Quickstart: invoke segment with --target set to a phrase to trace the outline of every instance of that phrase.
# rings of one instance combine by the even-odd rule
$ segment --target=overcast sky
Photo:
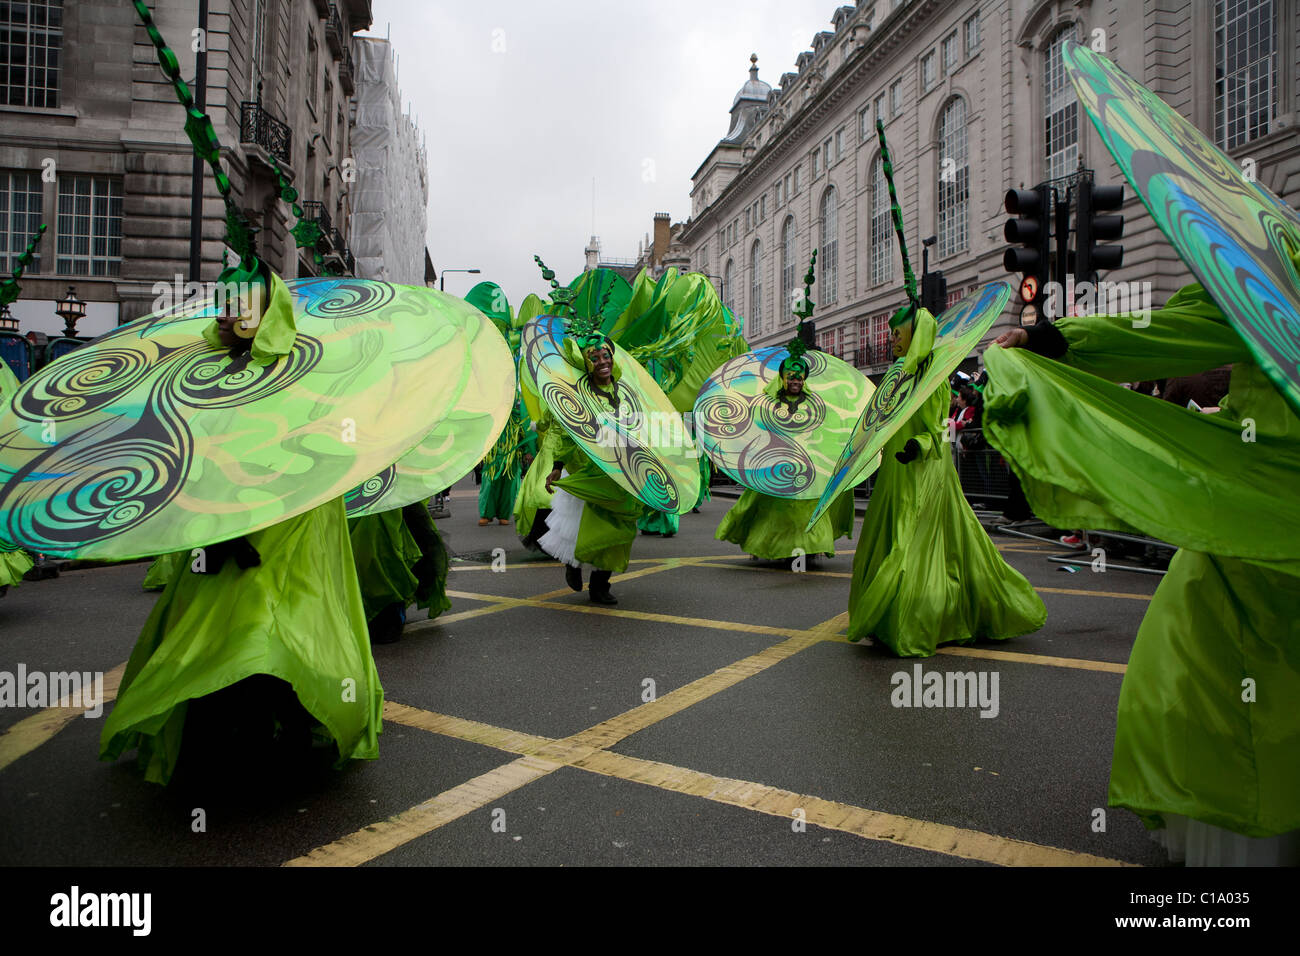
[[[577,0],[434,2],[427,0],[374,0],[372,36],[390,36],[399,59],[399,88],[426,138],[430,178],[427,244],[436,268],[481,268],[482,276],[450,274],[445,289],[462,296],[480,279],[499,282],[514,307],[530,292],[543,293],[544,285],[532,257],[538,253],[565,283],[583,269],[583,248],[593,233],[600,237],[604,257],[634,258],[656,212],[668,212],[676,222],[689,216],[690,177],[728,129],[731,100],[746,80],[751,52],[759,56],[760,78],[775,86],[817,31],[831,28],[834,0],[660,0],[648,3]]]

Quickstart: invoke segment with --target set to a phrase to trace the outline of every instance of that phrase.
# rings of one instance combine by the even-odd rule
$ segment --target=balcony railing
[[[291,127],[274,117],[262,107],[260,102],[243,101],[241,105],[241,119],[240,142],[257,145],[281,162],[289,163],[291,150]]]
[[[341,59],[346,48],[346,42],[347,34],[344,30],[338,11],[337,3],[330,3],[330,11],[326,21],[325,33],[327,42],[335,56]]]
[[[333,226],[329,213],[320,201],[304,201],[302,205],[304,213],[302,218],[307,221],[312,221],[318,223],[322,232],[322,239],[329,237],[333,233],[337,233]]]
[[[345,42],[343,48],[343,54],[338,67],[338,74],[340,84],[348,95],[353,95],[355,90],[354,65],[349,46]]]

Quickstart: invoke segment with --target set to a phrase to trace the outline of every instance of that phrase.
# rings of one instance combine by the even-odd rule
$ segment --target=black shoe
[[[618,601],[607,588],[604,590],[589,590],[589,598],[592,603],[604,605],[617,605]]]
[[[594,603],[605,605],[614,605],[618,603],[610,591],[610,585],[611,571],[596,570],[591,574],[589,592],[590,600]]]
[[[369,636],[371,644],[389,644],[399,642],[405,622],[405,608],[402,604],[395,602],[380,610],[368,623]]]
[[[580,592],[583,590],[583,584],[581,568],[565,564],[565,577],[566,583],[573,591]]]

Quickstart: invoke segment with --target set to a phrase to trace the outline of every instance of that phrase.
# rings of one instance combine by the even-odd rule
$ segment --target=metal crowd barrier
[[[1009,497],[1009,469],[1002,457],[986,440],[981,428],[966,428],[959,432],[950,433],[953,459],[964,495],[974,504],[992,501],[1000,505]]]

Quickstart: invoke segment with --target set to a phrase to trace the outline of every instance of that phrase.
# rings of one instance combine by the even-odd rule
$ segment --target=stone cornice
[[[891,12],[871,34],[865,44],[853,52],[849,58],[793,116],[768,141],[697,219],[687,223],[681,241],[689,243],[695,239],[697,225],[702,233],[716,208],[720,209],[738,194],[749,188],[755,179],[765,175],[805,141],[806,134],[829,115],[852,93],[856,92],[860,83],[931,18],[932,14],[944,6],[939,0],[913,0],[909,4]]]

